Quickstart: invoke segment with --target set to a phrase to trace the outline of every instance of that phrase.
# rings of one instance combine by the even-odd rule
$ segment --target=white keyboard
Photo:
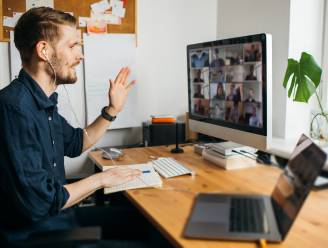
[[[191,174],[189,175],[193,175],[195,174],[193,171],[172,158],[166,157],[162,157],[152,161],[154,168],[162,177],[167,178],[175,177],[177,176]]]

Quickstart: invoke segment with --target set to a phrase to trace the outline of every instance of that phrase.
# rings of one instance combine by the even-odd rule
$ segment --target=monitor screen
[[[259,34],[248,36],[207,42],[189,45],[187,46],[189,115],[190,119],[232,129],[264,136],[266,136],[268,128],[267,117],[268,114],[267,109],[268,102],[267,97],[268,73],[267,75],[268,59],[267,34]],[[227,139],[219,134],[215,137],[223,138]],[[232,138],[231,141],[239,142]]]

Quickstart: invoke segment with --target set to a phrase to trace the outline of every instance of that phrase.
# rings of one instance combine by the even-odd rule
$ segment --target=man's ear
[[[45,41],[41,41],[37,42],[35,49],[36,49],[36,54],[39,59],[43,61],[48,61],[48,57],[47,52],[48,43]]]

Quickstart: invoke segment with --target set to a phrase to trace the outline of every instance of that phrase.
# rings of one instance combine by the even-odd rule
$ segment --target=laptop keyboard
[[[230,225],[229,230],[232,232],[247,232],[264,233],[268,232],[267,224],[267,220],[265,214],[264,203],[262,199],[242,198],[237,198],[233,197],[235,198],[231,198],[230,221]]]

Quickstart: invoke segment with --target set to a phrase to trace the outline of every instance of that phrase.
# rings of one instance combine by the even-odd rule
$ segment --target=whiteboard
[[[83,34],[84,54],[85,90],[86,100],[86,110],[87,124],[92,123],[100,114],[102,107],[107,106],[108,104],[108,99],[109,79],[114,80],[116,76],[122,67],[127,66],[131,69],[131,74],[129,79],[129,82],[136,79],[136,37],[132,34],[107,34],[99,35]],[[136,127],[141,126],[141,120],[138,114],[138,109],[137,88],[135,85],[130,92],[123,111],[118,114],[117,118],[112,124],[110,128],[113,129]]]

